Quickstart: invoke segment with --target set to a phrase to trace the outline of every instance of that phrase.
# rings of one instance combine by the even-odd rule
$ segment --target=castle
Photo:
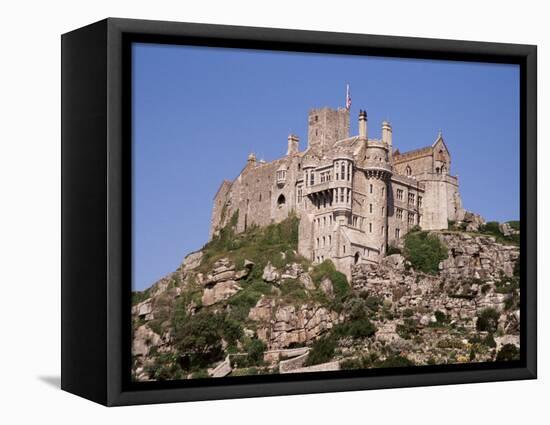
[[[210,235],[211,239],[227,223],[234,213],[238,211],[237,231],[242,232],[252,225],[264,226],[284,220],[293,212],[300,217],[298,253],[318,264],[329,258],[341,272],[349,276],[353,263],[378,263],[388,248],[416,225],[425,230],[447,229],[448,220],[459,221],[464,215],[457,177],[450,175],[451,156],[440,132],[433,145],[402,153],[393,148],[392,128],[389,122],[383,121],[380,139],[369,138],[366,111],[359,111],[358,135],[349,137],[349,108],[325,108],[310,110],[308,117],[308,148],[299,152],[299,137],[289,134],[286,156],[271,162],[258,161],[254,154],[250,154],[246,165],[235,180],[222,182],[214,198]]]

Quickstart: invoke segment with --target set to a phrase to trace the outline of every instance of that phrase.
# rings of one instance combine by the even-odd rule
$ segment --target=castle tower
[[[389,122],[387,121],[383,121],[382,124],[382,141],[387,145],[388,149],[388,154],[391,162],[392,154],[393,156],[392,135],[392,128]]]
[[[366,218],[365,226],[364,227],[368,246],[376,251],[381,255],[385,254],[388,238],[387,232],[388,228],[388,198],[389,184],[392,174],[392,170],[388,155],[388,144],[383,141],[378,141],[370,140],[366,149],[364,166],[365,172],[365,181],[366,187],[363,189],[366,194],[365,204],[363,206],[363,213]],[[378,258],[373,258],[375,254],[369,254],[367,258],[378,262]]]
[[[359,131],[359,137],[366,140],[368,136],[367,129],[367,114],[365,110],[360,110],[359,115],[359,126],[358,124]]]
[[[286,155],[288,156],[291,155],[295,154],[299,152],[299,138],[297,135],[291,134],[288,137],[288,146]]]
[[[322,151],[326,151],[332,147],[336,141],[349,137],[349,110],[342,108],[336,110],[329,108],[322,108],[320,109],[314,109],[310,110],[308,118],[308,148],[318,149]]]

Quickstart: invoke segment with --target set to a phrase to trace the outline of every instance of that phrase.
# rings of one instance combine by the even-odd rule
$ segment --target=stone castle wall
[[[415,226],[419,225],[426,230],[446,229],[448,220],[459,220],[464,216],[456,177],[450,176],[450,156],[441,135],[432,146],[392,157],[391,125],[385,122],[383,140],[367,139],[365,127],[359,137],[349,138],[349,111],[342,109],[334,110],[323,108],[311,110],[308,117],[308,148],[302,152],[296,152],[297,138],[289,135],[287,155],[277,160],[266,163],[251,156],[246,166],[233,182],[224,182],[215,197],[212,215],[211,236],[226,224],[235,212],[239,211],[237,231],[242,232],[252,225],[265,226],[273,222],[281,222],[293,211],[300,217],[298,250],[300,254],[315,262],[331,259],[341,271],[349,275],[351,265],[359,263],[378,263],[390,244],[394,244]]]

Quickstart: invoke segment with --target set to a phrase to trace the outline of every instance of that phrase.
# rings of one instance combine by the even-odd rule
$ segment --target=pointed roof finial
[[[438,138],[442,138],[442,131],[443,130],[439,129],[438,136]]]

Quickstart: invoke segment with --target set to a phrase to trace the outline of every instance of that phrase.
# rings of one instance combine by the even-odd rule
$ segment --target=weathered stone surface
[[[286,360],[284,360],[279,363],[279,373],[289,373],[299,368],[303,367],[307,359],[309,354],[309,349],[307,352],[299,356]]]
[[[311,291],[312,290],[316,290],[315,285],[311,277],[308,273],[301,273],[299,277],[299,281],[303,284],[306,289]]]
[[[183,269],[187,271],[193,270],[197,268],[200,264],[202,260],[203,255],[202,251],[198,251],[189,254],[186,256],[182,264]]]
[[[506,335],[494,338],[497,345],[496,347],[497,351],[501,349],[503,345],[510,344],[515,345],[518,349],[520,345],[520,338],[519,334],[517,335]]]
[[[485,220],[481,215],[470,212],[465,212],[463,221],[466,225],[466,231],[471,232],[479,231],[479,230],[486,222]]]
[[[405,258],[400,254],[393,254],[383,258],[382,263],[384,265],[392,268],[397,271],[403,271],[405,268]]]
[[[139,317],[140,318],[144,319],[149,320],[153,318],[152,313],[152,302],[151,298],[148,299],[132,307],[132,314]]]
[[[286,373],[301,373],[314,372],[331,371],[335,371],[340,370],[340,361],[332,361],[330,362],[324,363],[311,366],[288,370]]]
[[[256,321],[270,321],[272,313],[272,309],[274,305],[274,301],[264,296],[263,295],[257,303],[255,307],[251,308],[249,312],[249,319]]]
[[[321,289],[323,293],[329,297],[333,297],[334,295],[333,285],[331,280],[327,277],[326,277],[321,281],[320,285],[320,289]]]
[[[269,283],[277,281],[280,277],[280,275],[275,267],[269,262],[268,263],[264,269],[262,277],[264,281],[269,282]]]
[[[227,299],[242,289],[236,282],[232,280],[220,282],[214,286],[210,288],[205,288],[202,297],[202,302],[204,306],[208,306],[216,303],[223,300]]]
[[[215,368],[213,370],[209,370],[209,375],[214,378],[223,377],[227,376],[231,373],[232,369],[230,361],[229,356],[227,356],[226,359]]]
[[[266,342],[270,350],[285,348],[294,343],[299,344],[313,341],[323,333],[333,327],[339,320],[338,314],[318,305],[311,305],[305,304],[298,307],[293,305],[289,305],[275,306],[275,302],[263,296],[258,302],[256,306],[250,310],[248,318],[259,322],[257,329],[258,337]]]
[[[512,228],[509,223],[503,223],[499,224],[499,229],[504,236],[512,236],[520,233],[519,232],[519,231]]]
[[[151,347],[158,346],[161,342],[161,337],[150,329],[147,325],[142,325],[136,329],[133,335],[132,354],[135,356],[145,356],[148,354]]]

